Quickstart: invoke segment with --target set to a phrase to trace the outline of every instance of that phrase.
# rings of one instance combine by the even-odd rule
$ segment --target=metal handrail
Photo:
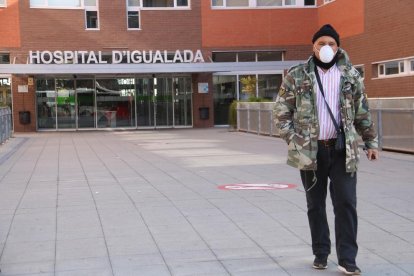
[[[389,150],[411,153],[414,153],[414,108],[371,108],[371,113],[375,126],[376,124],[379,140],[379,148]],[[237,130],[254,133],[261,135],[278,136],[277,128],[274,127],[275,122],[273,120],[273,103],[260,104],[256,103],[246,103],[238,104],[237,111]]]

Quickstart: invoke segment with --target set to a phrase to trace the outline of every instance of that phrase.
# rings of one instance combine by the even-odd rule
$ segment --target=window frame
[[[7,0],[0,0],[0,8],[6,8],[7,6]],[[4,2],[3,4],[1,3]]]
[[[284,61],[285,57],[285,51],[283,50],[243,50],[236,50],[232,51],[213,51],[211,56],[212,62],[242,62],[240,63],[247,62],[265,62],[267,61],[259,60],[259,54],[262,53],[272,53],[270,52],[280,53],[281,59],[279,60],[269,60],[272,61]],[[229,55],[234,54],[235,56],[235,61],[214,61],[213,56],[215,54],[227,54]],[[239,55],[244,53],[250,53],[254,54],[254,61],[239,61]]]
[[[0,64],[11,64],[11,56],[9,52],[0,52],[0,58],[1,56],[0,60]],[[9,62],[7,63],[3,62],[3,60],[5,56],[9,56],[8,57]]]
[[[317,0],[313,0],[314,3],[311,5],[306,5],[306,0],[303,1],[303,6],[306,7],[317,7]]]
[[[94,6],[84,6],[85,12],[85,30],[95,31],[100,30],[100,21],[99,4],[99,0],[96,0],[96,5]],[[88,28],[87,23],[87,12],[89,11],[96,11],[97,13],[97,27],[95,28]],[[84,1],[82,1],[83,3],[84,5]]]
[[[413,56],[411,57],[402,58],[396,59],[377,62],[372,63],[373,66],[376,73],[376,76],[371,79],[379,79],[390,78],[401,77],[410,76],[414,75],[414,58]],[[391,74],[387,74],[387,64],[391,64],[392,63],[397,63],[397,65],[398,73]]]
[[[42,0],[44,4],[39,6],[33,6],[31,5],[31,1],[29,0],[29,4],[30,8],[37,9],[85,9],[85,7],[84,0],[78,0],[80,1],[80,5],[79,7],[69,6],[49,6],[49,0]],[[98,0],[97,1],[98,3]]]
[[[187,0],[188,2],[187,6],[178,6],[177,3],[178,0],[173,0],[174,2],[174,6],[172,7],[144,7],[144,3],[142,2],[145,0],[140,0],[140,5],[142,10],[190,10],[191,8],[191,0]]]
[[[258,5],[258,0],[248,0],[248,5],[246,6],[227,6],[227,1],[229,0],[222,0],[222,5],[215,5],[213,4],[214,0],[211,0],[210,3],[211,9],[215,10],[226,9],[273,9],[294,8],[316,8],[317,4],[316,0],[315,1],[313,5],[305,5],[305,1],[303,0],[294,0],[296,4],[288,4],[286,3],[289,2],[293,0],[280,0],[282,1],[282,5],[270,6],[262,6]]]
[[[126,5],[127,9],[126,14],[126,20],[127,30],[130,31],[137,31],[142,30],[141,25],[141,14],[142,4],[142,0],[139,1],[139,6],[129,6],[128,1],[129,0],[126,0]],[[129,12],[137,12],[138,14],[138,28],[130,28],[129,25]]]

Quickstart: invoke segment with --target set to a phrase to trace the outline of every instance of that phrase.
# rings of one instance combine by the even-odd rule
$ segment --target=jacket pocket
[[[295,134],[288,145],[288,163],[292,164],[299,169],[303,169],[311,166],[313,162],[312,158],[313,154],[312,152],[311,141],[309,133],[309,128],[304,130],[305,129],[299,129],[295,125]]]

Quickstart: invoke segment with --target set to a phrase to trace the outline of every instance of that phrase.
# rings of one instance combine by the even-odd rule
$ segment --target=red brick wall
[[[11,48],[19,47],[20,45],[19,18],[19,13],[18,0],[7,0],[7,8],[0,8],[0,50],[7,50]]]
[[[28,78],[31,76],[23,75],[19,76],[15,76],[12,78],[13,100],[13,123],[15,132],[27,132],[36,131],[36,120],[35,115],[36,117],[35,104],[35,85],[29,85],[28,84]],[[20,124],[19,117],[19,111],[30,111],[31,123],[26,125]],[[28,85],[28,86],[28,93],[18,93],[18,85]]]
[[[79,50],[110,51],[118,47],[133,50],[163,49],[172,51],[178,49],[203,49],[207,57],[212,51],[254,49],[264,49],[285,50],[285,60],[307,59],[312,53],[311,39],[314,33],[322,24],[332,23],[341,35],[341,46],[349,53],[353,64],[365,64],[365,82],[368,95],[374,97],[414,96],[414,76],[383,79],[372,79],[373,62],[414,56],[414,33],[411,29],[414,24],[412,13],[414,9],[414,1],[404,0],[399,1],[379,0],[337,0],[319,8],[293,9],[264,9],[212,10],[209,1],[191,1],[192,10],[141,10],[141,31],[127,31],[125,0],[107,1],[100,1],[100,31],[85,30],[84,10],[36,9],[29,9],[29,1],[9,0],[7,9],[0,9],[0,50],[11,49],[11,58],[16,57],[18,63],[26,63],[28,50]],[[193,74],[193,113],[195,127],[208,127],[214,124],[212,74]],[[14,114],[16,131],[35,131],[35,112],[33,86],[27,94],[17,93],[17,84],[27,84],[27,76],[13,77]],[[29,110],[32,114],[32,125],[23,126],[18,123],[18,111]],[[199,107],[210,107],[209,120],[199,120]],[[198,94],[198,82],[208,82],[210,90],[208,94]]]
[[[363,34],[354,36],[344,39],[342,47],[347,50],[351,58],[353,64],[364,64],[365,70],[365,86],[369,97],[393,97],[414,96],[414,75],[403,77],[380,79],[375,79],[373,70],[378,70],[372,63],[375,62],[414,56],[414,32],[411,30],[414,25],[414,17],[411,15],[414,10],[414,1],[365,0],[365,7],[364,11],[365,23],[365,30]]]
[[[214,126],[214,115],[213,92],[213,88],[212,75],[205,73],[198,74],[193,74],[192,77],[193,85],[192,83],[193,95],[193,123],[194,127],[199,128],[211,127]],[[200,119],[200,115],[199,108],[204,107],[209,108],[209,120],[204,120]],[[208,83],[209,87],[208,93],[198,93],[198,83]]]
[[[256,47],[282,45],[300,45],[309,44],[309,39],[317,28],[317,8],[295,9],[226,9],[220,10],[211,8],[211,1],[202,1],[202,41],[203,47],[209,48],[216,47]]]
[[[141,30],[127,30],[126,1],[100,1],[99,8],[100,30],[85,30],[84,10],[72,9],[39,9],[29,8],[29,1],[21,1],[21,23],[22,45],[20,50],[21,62],[25,63],[29,50],[78,50],[111,51],[116,47],[128,50],[169,50],[186,49],[195,50],[201,48],[200,1],[191,1],[192,10],[141,10]]]
[[[340,34],[341,38],[344,38],[360,34],[364,32],[364,0],[335,0],[335,1],[322,5],[318,8],[318,26],[320,27],[328,23],[335,27],[335,28]]]

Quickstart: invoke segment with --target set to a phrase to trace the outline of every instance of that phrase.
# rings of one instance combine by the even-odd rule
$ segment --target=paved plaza
[[[334,240],[332,207],[328,198],[328,213],[333,244],[327,270],[317,271],[311,268],[313,259],[306,210],[305,194],[301,185],[298,171],[286,165],[287,146],[281,139],[247,133],[231,132],[224,128],[205,129],[155,130],[147,131],[99,131],[17,134],[0,148],[0,275],[56,275],[61,276],[152,275],[156,276],[171,275],[250,275],[254,276],[285,275],[343,275],[337,269]],[[364,275],[414,275],[414,155],[381,152],[380,161],[370,162],[363,158],[358,175],[359,252],[357,261]],[[249,189],[229,189],[232,184],[252,184]],[[270,190],[256,190],[257,186],[281,188]]]

